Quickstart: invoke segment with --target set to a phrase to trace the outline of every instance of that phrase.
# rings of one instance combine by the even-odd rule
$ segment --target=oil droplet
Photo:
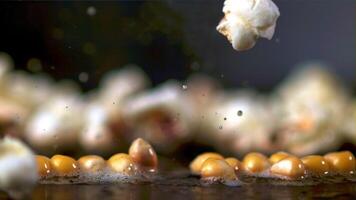
[[[183,90],[185,90],[189,87],[185,84],[182,85]]]
[[[243,115],[243,111],[239,110],[237,113],[238,116],[242,116]]]

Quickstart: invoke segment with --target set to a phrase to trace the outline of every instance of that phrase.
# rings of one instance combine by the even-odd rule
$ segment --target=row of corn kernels
[[[156,172],[158,165],[158,161],[157,156],[154,150],[149,143],[139,138],[134,141],[130,146],[128,154],[124,153],[119,153],[112,156],[106,161],[101,157],[96,155],[90,155],[84,156],[76,160],[72,157],[61,155],[55,155],[50,158],[40,155],[36,156],[37,161],[38,173],[42,179],[45,179],[54,176],[63,176],[70,177],[78,174],[84,172],[92,173],[99,172],[105,169],[109,169],[113,172],[119,173],[123,175],[133,175],[139,172]]]
[[[246,155],[242,161],[232,157],[228,158],[224,158],[222,155],[215,153],[204,153],[198,156],[191,162],[190,167],[191,173],[199,175],[204,179],[208,179],[215,178],[216,180],[229,181],[239,180],[242,176],[249,176],[269,178],[295,181],[304,180],[310,178],[318,178],[332,176],[350,176],[354,174],[356,169],[356,163],[354,155],[348,151],[342,151],[329,153],[323,156],[317,155],[311,155],[300,158],[285,152],[279,152],[272,154],[269,158],[260,153],[253,152]]]

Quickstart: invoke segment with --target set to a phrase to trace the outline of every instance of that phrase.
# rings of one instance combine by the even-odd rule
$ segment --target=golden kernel
[[[285,158],[289,156],[291,156],[291,154],[281,151],[280,151],[278,152],[277,152],[273,154],[269,157],[269,162],[270,160],[271,164],[274,164]]]
[[[196,157],[190,164],[190,169],[193,174],[199,174],[203,163],[205,163],[203,162],[209,158],[221,159],[222,161],[224,158],[224,157],[217,153],[210,152],[206,152],[206,153],[201,154]]]
[[[331,171],[338,173],[349,173],[353,174],[355,170],[355,158],[353,154],[349,151],[340,151],[342,152],[337,152],[329,153],[324,156],[325,159],[328,163]]]
[[[121,173],[128,175],[132,175],[134,174],[136,170],[136,166],[133,160],[128,154],[123,153],[119,153],[114,155],[108,160],[108,164],[111,168],[113,170],[116,172]]]
[[[96,172],[102,170],[104,167],[105,169],[106,164],[105,160],[102,157],[94,155],[86,155],[88,156],[84,156],[79,159],[78,162],[81,168],[82,169],[89,172]]]
[[[279,175],[286,176],[293,179],[300,178],[302,178],[305,174],[305,167],[302,161],[298,158],[294,156],[290,156],[272,165],[271,169],[269,170],[274,174]]]
[[[147,168],[153,170],[157,169],[158,165],[158,161],[156,152],[154,150],[150,144],[144,140],[140,138],[137,138],[131,145],[129,149],[129,154],[135,163],[137,163],[139,166]]]
[[[224,180],[232,180],[237,179],[234,169],[224,160],[223,159],[209,158],[207,159],[206,159],[202,165],[200,173],[203,178],[207,178],[212,177],[221,178]]]
[[[60,175],[69,175],[74,173],[78,171],[79,169],[77,161],[72,158],[68,156],[60,155],[54,155],[51,159],[51,163],[55,171]]]
[[[225,161],[236,171],[238,171],[241,167],[241,163],[238,159],[231,157],[227,158],[225,158]]]
[[[51,161],[48,157],[39,155],[37,155],[36,158],[38,173],[41,177],[48,175],[52,172],[52,166]]]
[[[269,161],[268,161],[267,157],[260,153],[257,153],[253,152],[246,155],[243,160],[242,163],[244,170],[245,170],[252,173],[256,173],[261,172],[267,169],[270,165]]]
[[[329,172],[329,166],[327,162],[324,158],[324,157],[316,155],[312,155],[304,157],[301,159],[306,169],[314,174],[318,175],[322,175],[330,173]]]

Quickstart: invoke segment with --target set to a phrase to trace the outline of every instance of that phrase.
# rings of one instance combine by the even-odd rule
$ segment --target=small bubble
[[[221,131],[223,128],[223,126],[221,125],[218,127]]]
[[[185,84],[182,85],[183,90],[185,90],[189,87]]]
[[[242,116],[243,115],[243,111],[239,110],[237,113],[238,116]]]

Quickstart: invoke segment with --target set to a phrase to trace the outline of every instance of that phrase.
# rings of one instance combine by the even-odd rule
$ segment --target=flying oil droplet
[[[243,114],[243,113],[240,109],[237,113],[238,116],[242,116]]]
[[[185,90],[189,87],[187,85],[183,84],[182,86],[183,90]]]

